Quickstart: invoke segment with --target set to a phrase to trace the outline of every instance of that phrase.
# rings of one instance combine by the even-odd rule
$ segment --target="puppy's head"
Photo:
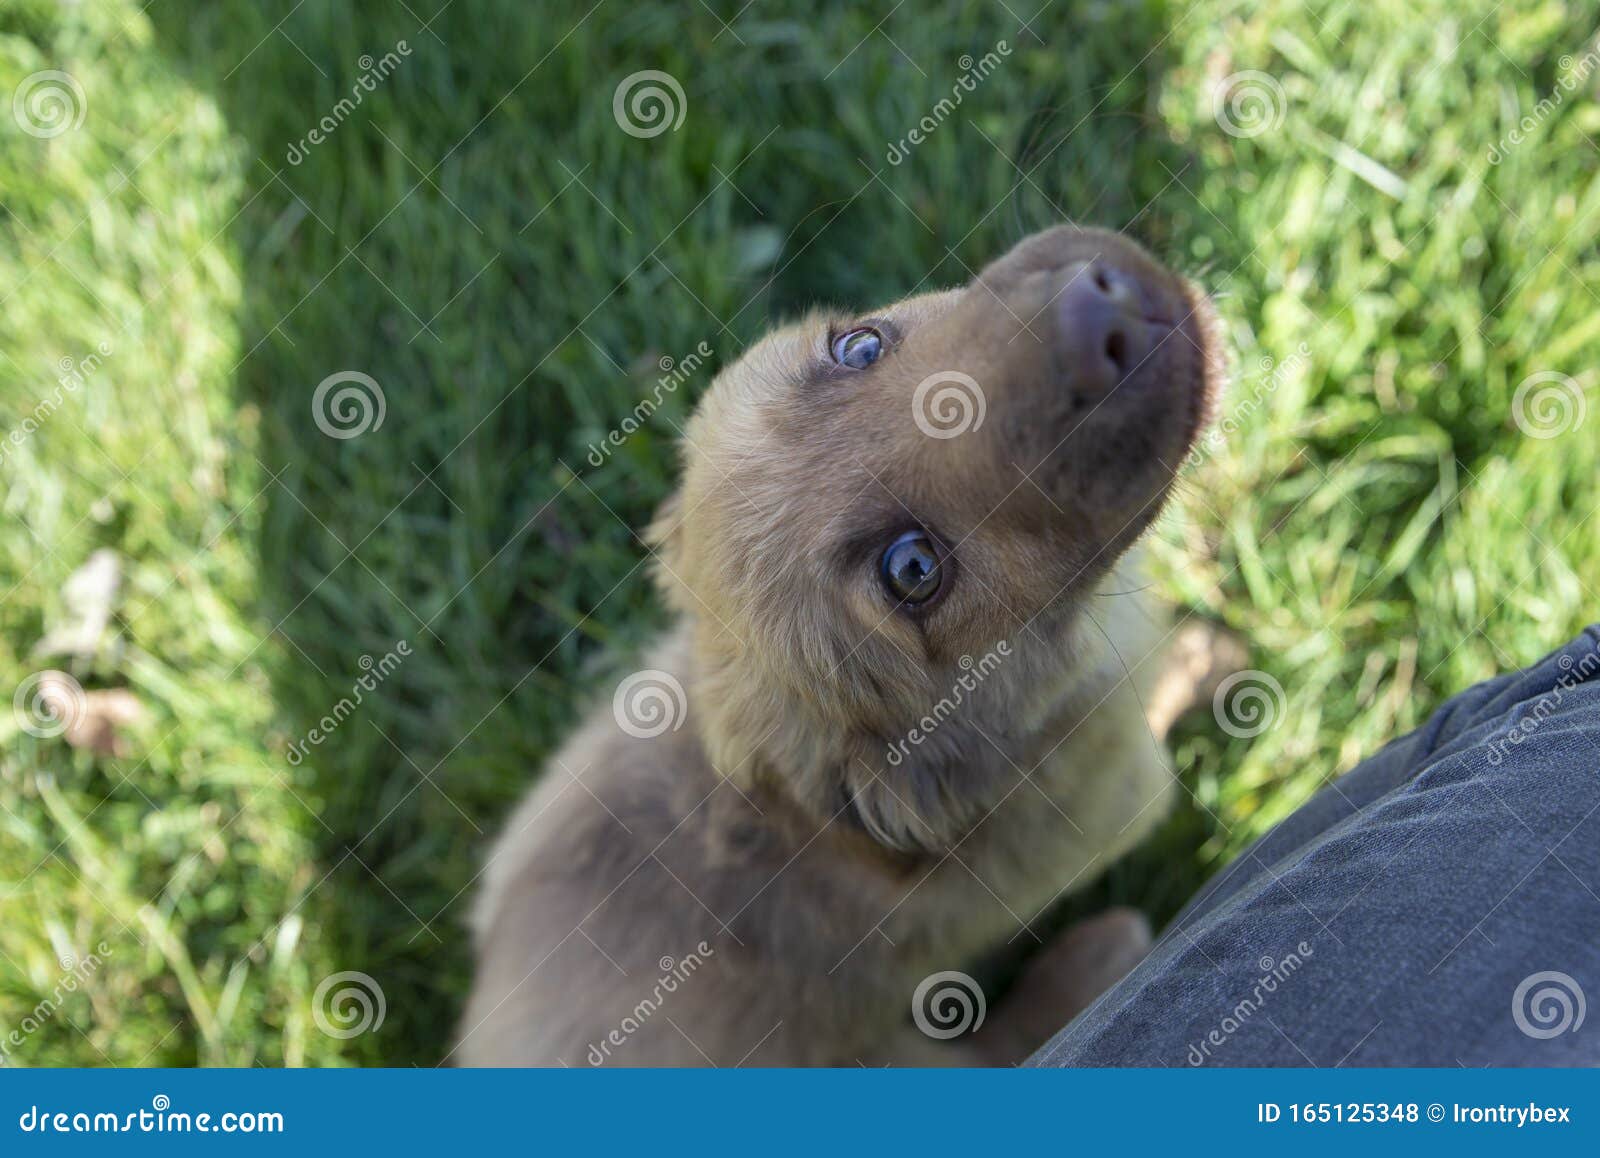
[[[770,780],[817,811],[859,822],[884,844],[908,849],[948,846],[989,806],[1008,766],[1026,758],[1029,735],[1060,715],[1093,659],[1078,628],[1088,598],[1155,515],[1208,414],[1216,375],[1209,307],[1199,293],[1119,235],[1060,226],[1026,239],[961,288],[918,296],[867,313],[821,312],[768,335],[718,376],[687,428],[683,482],[653,527],[665,586],[694,631],[691,712],[718,770],[741,780]]]

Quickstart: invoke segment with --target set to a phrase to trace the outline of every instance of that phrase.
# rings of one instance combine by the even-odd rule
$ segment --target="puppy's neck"
[[[886,729],[883,715],[852,707],[836,685],[796,678],[791,657],[755,654],[722,625],[685,610],[658,652],[658,662],[681,680],[688,692],[689,718],[705,759],[715,773],[741,789],[786,798],[820,825],[834,820],[859,828],[884,848],[900,852],[946,852],[1023,782],[1070,774],[1090,755],[1072,740],[1122,685],[1144,686],[1157,624],[1139,590],[1137,559],[1120,562],[1076,607],[1036,620],[967,663],[930,673],[928,697]]]

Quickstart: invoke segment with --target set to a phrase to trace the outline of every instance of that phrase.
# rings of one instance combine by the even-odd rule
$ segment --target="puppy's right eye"
[[[876,330],[869,327],[861,327],[847,332],[834,340],[832,350],[835,361],[840,365],[856,369],[863,369],[878,360],[881,355],[883,342],[881,334]]]

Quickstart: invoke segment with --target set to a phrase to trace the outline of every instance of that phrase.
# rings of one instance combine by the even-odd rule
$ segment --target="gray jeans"
[[[1594,627],[1527,670],[1482,683],[1452,698],[1419,730],[1398,740],[1329,786],[1255,844],[1199,894],[1165,932],[1147,959],[1033,1056],[1034,1065],[1600,1065],[1600,1020],[1587,1020],[1586,996],[1600,996],[1600,627]]]

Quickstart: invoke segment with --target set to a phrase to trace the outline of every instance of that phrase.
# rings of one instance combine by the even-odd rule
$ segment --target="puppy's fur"
[[[1012,997],[990,1008],[978,1032],[945,1042],[915,1027],[911,1005],[920,982],[937,972],[964,969],[1021,935],[1059,896],[1090,881],[1160,820],[1174,781],[1144,708],[1160,665],[1152,656],[1163,636],[1127,552],[1155,515],[1207,415],[1217,376],[1209,308],[1200,294],[1120,236],[1062,226],[1028,238],[962,288],[914,297],[862,317],[820,313],[767,336],[715,379],[687,431],[682,483],[651,529],[661,581],[678,620],[643,663],[684,688],[683,714],[669,689],[662,705],[677,726],[641,738],[618,722],[627,705],[599,707],[551,763],[494,848],[475,911],[479,969],[452,1061],[470,1064],[903,1064],[1019,1061],[1139,956],[1148,934],[1127,915],[1104,917],[1044,948]],[[1137,362],[1110,390],[1095,386],[1080,330],[1060,303],[1104,275],[1136,290]],[[923,607],[898,606],[879,576],[885,546],[919,527],[944,546],[940,592]],[[954,401],[919,385],[952,370],[969,376],[982,392],[983,418],[955,437],[931,437]],[[863,324],[884,334],[883,357],[855,371],[833,361],[831,338]]]

